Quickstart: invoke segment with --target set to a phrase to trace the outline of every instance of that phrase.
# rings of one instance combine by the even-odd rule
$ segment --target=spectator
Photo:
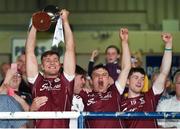
[[[19,112],[23,111],[23,110],[20,104],[11,96],[5,95],[7,94],[1,94],[0,92],[0,101],[1,99],[0,106],[0,112]],[[25,120],[10,120],[6,119],[4,120],[0,120],[0,128],[25,128],[26,126],[27,121]]]
[[[41,59],[42,64],[41,65],[43,72],[43,74],[39,73],[38,70],[38,65],[36,57],[34,52],[35,48],[35,44],[36,36],[37,31],[33,25],[29,33],[26,44],[26,69],[28,81],[31,83],[33,90],[33,95],[34,99],[35,97],[37,98],[32,101],[34,101],[35,105],[39,103],[35,103],[37,100],[38,102],[43,98],[44,102],[41,101],[41,104],[38,106],[31,106],[31,111],[35,107],[37,111],[71,111],[71,106],[72,102],[74,85],[75,69],[75,47],[73,35],[72,31],[71,31],[68,19],[69,13],[67,10],[63,9],[59,12],[59,14],[62,19],[63,26],[65,35],[65,44],[66,50],[64,55],[63,72],[64,73],[60,73],[59,71],[61,67],[58,53],[53,51],[46,51],[46,52],[42,54]],[[69,120],[65,119],[57,120],[58,119],[49,120],[51,119],[48,119],[44,120],[36,120],[35,125],[36,128],[68,128],[69,126]]]
[[[13,96],[16,100],[17,101],[19,102],[24,110],[25,111],[29,111],[29,106],[27,102],[31,101],[28,99],[32,99],[28,96],[25,95],[27,94],[20,94],[22,93],[18,91],[20,82],[21,82],[21,76],[18,72],[17,74],[17,71],[12,68],[8,70],[4,81],[3,80],[2,89],[1,93],[8,94],[11,96]]]
[[[116,81],[120,72],[120,64],[119,66],[120,62],[119,64],[120,56],[120,52],[118,48],[114,45],[111,45],[107,47],[105,51],[106,57],[106,64],[104,64],[107,68],[109,72],[109,75],[114,79],[112,80]],[[89,60],[88,69],[88,75],[91,76],[92,71],[95,61],[95,60],[98,55],[98,50],[93,50],[90,61]]]
[[[173,82],[175,86],[175,90],[176,94],[175,96],[168,99],[166,99],[160,102],[157,107],[157,111],[162,112],[180,112],[180,71],[176,72],[174,77]],[[158,125],[161,127],[168,128],[180,128],[180,120],[176,119],[159,119],[158,121]]]
[[[26,73],[25,60],[26,60],[25,57],[25,53],[23,52],[17,59],[16,64],[17,62],[18,72],[22,75],[22,79],[19,87],[19,91],[27,93],[30,95],[32,95],[30,86],[28,85]]]
[[[5,78],[1,87],[0,88],[0,99],[1,97],[0,110],[2,112],[14,112],[25,111],[29,111],[29,106],[24,99],[15,93],[14,90],[17,90],[21,80],[19,76],[16,72],[17,71],[12,68],[8,70]],[[0,127],[3,128],[15,128],[26,127],[27,121],[25,120],[4,120],[0,121]]]
[[[142,93],[141,91],[144,85],[145,73],[144,69],[140,67],[134,68],[133,68],[130,70],[127,82],[128,86],[129,86],[128,91],[128,96],[124,96],[122,97],[121,106],[121,111],[126,112],[154,112],[156,109],[158,101],[165,87],[164,87],[166,79],[170,70],[172,59],[172,38],[171,34],[167,33],[163,33],[165,34],[162,34],[162,40],[164,41],[165,45],[165,49],[162,61],[160,73],[157,78],[155,82],[153,83],[152,87],[148,92]],[[135,119],[126,119],[125,121],[124,119],[125,128],[155,128],[157,127],[157,123],[156,120],[152,119],[143,120]]]

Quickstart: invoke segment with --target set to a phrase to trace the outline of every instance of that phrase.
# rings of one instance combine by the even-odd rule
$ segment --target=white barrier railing
[[[92,118],[110,118],[129,119],[180,119],[180,112],[0,112],[0,120],[3,119],[71,119],[78,119],[78,128],[84,128],[84,123],[85,119]]]
[[[62,119],[77,118],[80,116],[80,112],[72,112],[68,111],[70,112],[0,112],[0,119]]]

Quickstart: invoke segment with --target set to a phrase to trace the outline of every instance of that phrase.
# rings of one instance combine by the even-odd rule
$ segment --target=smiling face
[[[109,87],[110,86],[110,82],[109,82],[110,80],[109,75],[107,70],[103,68],[99,68],[95,70],[94,70],[92,74],[92,82],[94,90],[94,91],[102,93],[105,93]]]
[[[142,91],[144,84],[145,75],[142,74],[138,72],[134,72],[129,78],[128,80],[129,88],[130,91],[136,94],[138,94]]]
[[[144,69],[140,67],[135,67],[137,68],[131,68],[130,72],[129,73],[127,83],[129,87],[128,96],[128,97],[133,98],[131,97],[136,97],[140,95],[142,90],[144,86],[145,78],[145,74],[146,76]]]
[[[42,58],[42,65],[41,65],[43,72],[44,70],[44,75],[47,77],[56,77],[58,75],[61,65],[59,61],[59,57],[55,54],[51,54],[53,55],[48,55]]]

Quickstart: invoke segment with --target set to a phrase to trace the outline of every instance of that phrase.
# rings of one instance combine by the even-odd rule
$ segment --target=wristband
[[[163,50],[168,51],[172,51],[172,48],[166,48]]]

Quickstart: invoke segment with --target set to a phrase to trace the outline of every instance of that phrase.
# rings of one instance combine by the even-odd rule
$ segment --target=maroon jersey
[[[93,91],[89,93],[84,92],[86,91],[81,91],[79,95],[82,97],[84,105],[84,110],[90,112],[116,112],[120,111],[120,95],[117,90],[116,87],[117,86],[112,85],[114,86],[109,87],[106,93],[100,93]],[[121,121],[120,119],[116,119],[110,118],[112,119],[107,118],[103,119],[92,119],[88,118],[87,120],[86,118],[86,127],[89,128],[118,128],[122,127]]]
[[[161,95],[154,95],[153,91],[151,88],[148,92],[144,93],[137,97],[133,98],[122,97],[121,106],[121,110],[124,112],[155,112],[156,110],[157,105]],[[157,123],[155,119],[125,119],[124,122],[125,128],[158,128]]]
[[[74,81],[69,82],[65,77],[64,74],[59,75],[57,78],[45,78],[40,74],[39,74],[34,84],[33,85],[33,97],[47,96],[48,98],[48,100],[44,106],[40,107],[41,108],[37,111],[71,111],[71,108],[73,95]],[[36,120],[35,126],[37,127],[35,128],[68,128],[69,126],[69,120],[59,119],[45,120],[41,119],[43,120]]]

